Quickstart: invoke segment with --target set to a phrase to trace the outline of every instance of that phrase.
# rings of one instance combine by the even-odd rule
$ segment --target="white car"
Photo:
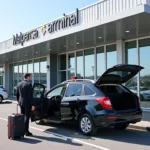
[[[140,87],[140,94],[141,96],[140,97],[142,101],[150,101],[150,89],[145,87]],[[137,94],[137,88],[138,87],[134,86],[129,88],[133,93]]]
[[[141,93],[144,99],[144,100],[149,101],[150,101],[150,92],[149,88],[141,87],[140,89],[140,93]]]
[[[6,89],[4,88],[2,87],[4,86],[0,86],[0,102],[1,104],[3,100],[8,99],[8,94]]]

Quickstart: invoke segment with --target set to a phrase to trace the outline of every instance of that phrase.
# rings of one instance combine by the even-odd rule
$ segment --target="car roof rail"
[[[95,83],[95,81],[94,80],[86,79],[74,79],[72,80],[67,80],[63,82],[62,83],[62,84],[70,82],[88,82]]]

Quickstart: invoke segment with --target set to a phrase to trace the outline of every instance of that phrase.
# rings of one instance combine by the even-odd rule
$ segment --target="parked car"
[[[8,98],[8,94],[6,89],[2,86],[0,86],[0,103],[2,103],[2,101]]]
[[[78,79],[66,81],[56,86],[44,94],[45,86],[41,84],[35,83],[33,87],[33,91],[39,89],[40,93],[40,98],[38,93],[38,95],[34,95],[34,99],[35,109],[32,113],[31,118],[32,122],[37,120],[50,121],[54,121],[59,123],[62,122],[72,122],[72,121],[77,123],[79,127],[81,132],[85,135],[96,134],[98,127],[110,127],[112,126],[118,129],[122,130],[127,128],[130,123],[136,123],[141,121],[142,115],[142,111],[140,107],[140,102],[138,97],[132,92],[122,84],[134,77],[137,73],[143,69],[143,67],[135,65],[127,65],[121,64],[123,65],[118,65],[113,67],[109,69],[95,82],[90,80],[82,79]]]
[[[146,87],[140,87],[140,100],[143,101],[150,101],[150,89]],[[137,90],[138,92],[137,86],[133,86],[133,87],[128,88],[134,93],[137,95]]]

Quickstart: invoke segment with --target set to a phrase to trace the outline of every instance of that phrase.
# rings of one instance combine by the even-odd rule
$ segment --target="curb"
[[[2,101],[7,103],[8,102],[15,104],[17,104],[17,101],[15,100],[6,100]]]
[[[150,132],[150,127],[146,127],[134,125],[129,125],[129,128],[134,129],[143,130],[149,132]]]
[[[145,112],[150,112],[150,108],[143,108],[142,106],[142,110]]]

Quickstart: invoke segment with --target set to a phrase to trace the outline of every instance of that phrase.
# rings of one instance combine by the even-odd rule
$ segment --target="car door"
[[[61,101],[64,95],[66,88],[66,84],[62,84],[62,85],[57,86],[52,89],[45,94],[45,98],[49,101],[48,102],[49,107],[48,105],[48,111],[49,117],[53,117],[58,119],[59,118],[61,117],[61,113],[60,109]],[[55,98],[58,97],[60,98]]]
[[[65,94],[61,102],[61,114],[62,120],[70,120],[74,118],[75,116],[75,111],[77,106],[77,102],[81,95],[83,91],[83,87],[82,83],[70,83],[67,87]]]
[[[31,112],[31,120],[32,122],[35,121],[39,120],[45,116],[46,114],[43,112],[45,111],[44,108],[44,100],[45,86],[41,84],[37,83],[34,83],[33,88],[33,105],[35,106],[35,110]]]

